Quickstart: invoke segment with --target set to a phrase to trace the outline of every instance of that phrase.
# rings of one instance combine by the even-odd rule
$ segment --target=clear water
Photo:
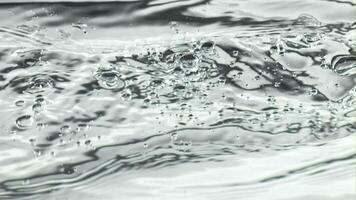
[[[351,200],[355,198],[355,62],[355,3],[350,0],[312,0],[308,1],[290,0],[176,0],[76,1],[12,1],[0,0],[0,199],[67,199],[104,200],[129,199],[256,200]]]

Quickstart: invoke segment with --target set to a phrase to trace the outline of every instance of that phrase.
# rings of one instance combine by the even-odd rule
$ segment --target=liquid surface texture
[[[251,200],[355,200],[355,68],[356,64],[355,43],[355,2],[348,0],[312,0],[308,1],[290,0],[176,0],[76,1],[8,1],[0,0],[0,199],[43,200],[101,199],[105,200],[128,199]]]

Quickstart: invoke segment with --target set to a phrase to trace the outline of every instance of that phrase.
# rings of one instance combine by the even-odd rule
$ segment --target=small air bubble
[[[35,103],[32,107],[33,112],[37,114],[43,111],[44,111],[44,106],[40,103]]]
[[[15,106],[20,107],[24,106],[25,102],[26,101],[20,100],[19,100],[15,102]]]
[[[20,129],[26,129],[32,126],[34,122],[34,120],[32,116],[30,115],[23,115],[16,119],[16,126]]]
[[[308,94],[311,96],[314,96],[318,94],[318,90],[314,88],[312,88],[309,92]]]
[[[36,129],[40,131],[46,128],[47,124],[45,123],[43,123],[39,122],[40,123],[37,123],[36,127],[38,128]]]
[[[29,140],[29,141],[31,145],[31,146],[35,146],[36,142],[36,139],[32,138],[30,139]]]
[[[37,157],[41,156],[42,155],[42,151],[38,149],[35,149],[33,152],[34,156]]]
[[[236,57],[240,54],[239,53],[237,50],[234,50],[232,53],[233,56]]]
[[[71,127],[67,125],[65,125],[60,128],[60,132],[63,134],[67,134],[70,133]]]
[[[87,140],[83,143],[88,146],[89,145],[91,144],[91,140]]]
[[[277,82],[274,83],[274,87],[278,88],[278,86],[279,88],[281,83],[277,81]]]
[[[178,34],[180,32],[178,23],[175,21],[173,21],[169,23],[170,29],[174,31],[176,31],[174,32]]]
[[[89,124],[83,123],[82,124],[78,124],[77,128],[77,132],[87,131],[91,129],[89,128],[91,128]]]

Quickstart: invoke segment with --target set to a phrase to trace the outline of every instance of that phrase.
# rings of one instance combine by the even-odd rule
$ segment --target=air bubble
[[[276,100],[274,96],[268,96],[267,101],[273,104],[277,101]]]
[[[34,76],[36,77],[32,77],[28,82],[28,86],[24,92],[27,93],[33,94],[45,92],[47,90],[54,87],[54,83],[56,83],[50,77],[42,76]]]
[[[37,123],[36,127],[38,128],[36,129],[40,131],[46,128],[47,126],[47,124],[45,123]]]
[[[26,129],[32,126],[34,122],[34,120],[32,116],[30,115],[23,115],[16,119],[16,126],[20,129]]]
[[[302,41],[308,44],[312,44],[320,41],[322,38],[320,33],[313,32],[311,33],[307,33],[303,34],[303,36]]]
[[[32,106],[32,110],[35,111],[33,112],[37,114],[38,113],[42,112],[44,109],[44,108],[43,104],[39,103],[36,103]]]
[[[203,52],[208,53],[212,53],[214,50],[214,42],[210,41],[206,42],[204,42],[201,46],[201,50],[202,48]]]
[[[275,82],[274,83],[274,87],[278,88],[279,87],[280,87],[281,82],[277,82],[279,81]]]
[[[29,141],[31,145],[31,146],[35,146],[36,144],[36,139],[32,138],[30,139],[29,140]]]
[[[95,77],[97,79],[98,83],[102,88],[110,90],[120,90],[124,88],[125,86],[125,81],[120,78],[120,74],[118,71],[110,69],[106,70],[107,69],[100,69],[96,72]]]
[[[307,14],[301,14],[296,20],[294,24],[297,25],[301,25],[309,27],[318,27],[322,25],[322,23],[316,19],[316,18],[311,15]]]
[[[36,150],[33,150],[33,153],[35,157],[40,157],[42,154],[42,150],[38,149],[34,149]]]
[[[19,100],[15,102],[15,106],[20,107],[24,106],[25,105],[25,101],[23,100]]]
[[[328,64],[327,66],[326,60],[327,59],[323,58],[321,60],[321,68],[324,69],[328,69]]]
[[[196,55],[193,53],[187,53],[183,55],[180,59],[181,63],[182,63],[183,67],[192,67],[196,64],[198,63],[198,59]]]
[[[146,143],[144,143],[144,148],[148,148],[150,146]]]
[[[78,124],[77,128],[77,132],[86,131],[90,130],[90,125],[85,123],[81,123],[83,124]]]
[[[66,134],[70,133],[71,127],[67,125],[65,125],[60,128],[60,133],[65,134]]]
[[[88,25],[83,23],[74,23],[73,22],[72,27],[77,28],[83,31],[84,34],[87,34],[87,29]]]
[[[331,66],[332,70],[333,70],[338,74],[342,76],[353,76],[356,74],[355,70],[356,62],[356,56],[350,55],[339,55],[334,57],[333,56],[331,63],[332,61]]]
[[[170,29],[174,31],[176,31],[174,32],[178,34],[179,32],[179,26],[177,22],[173,21],[169,23]]]
[[[121,96],[122,100],[127,101],[127,100],[131,100],[132,96],[132,94],[130,90],[125,90],[127,91],[123,91],[121,94]]]
[[[232,53],[233,56],[236,57],[240,54],[239,53],[237,50],[234,50]]]
[[[83,143],[88,146],[91,144],[91,140],[87,140]]]
[[[312,88],[309,92],[308,94],[311,96],[314,96],[318,94],[318,90],[314,88]]]

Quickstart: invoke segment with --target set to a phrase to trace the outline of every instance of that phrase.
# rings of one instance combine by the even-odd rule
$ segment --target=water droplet
[[[96,72],[95,77],[97,79],[98,83],[102,88],[112,90],[122,90],[125,86],[125,81],[120,78],[120,74],[118,71],[110,69],[106,70],[107,69],[100,69]]]
[[[26,129],[32,126],[34,122],[34,120],[32,116],[30,115],[23,115],[16,119],[16,126],[20,129]]]
[[[318,27],[322,25],[322,23],[316,19],[316,18],[311,15],[307,14],[301,14],[296,20],[294,24],[295,25],[300,25],[310,27]]]

